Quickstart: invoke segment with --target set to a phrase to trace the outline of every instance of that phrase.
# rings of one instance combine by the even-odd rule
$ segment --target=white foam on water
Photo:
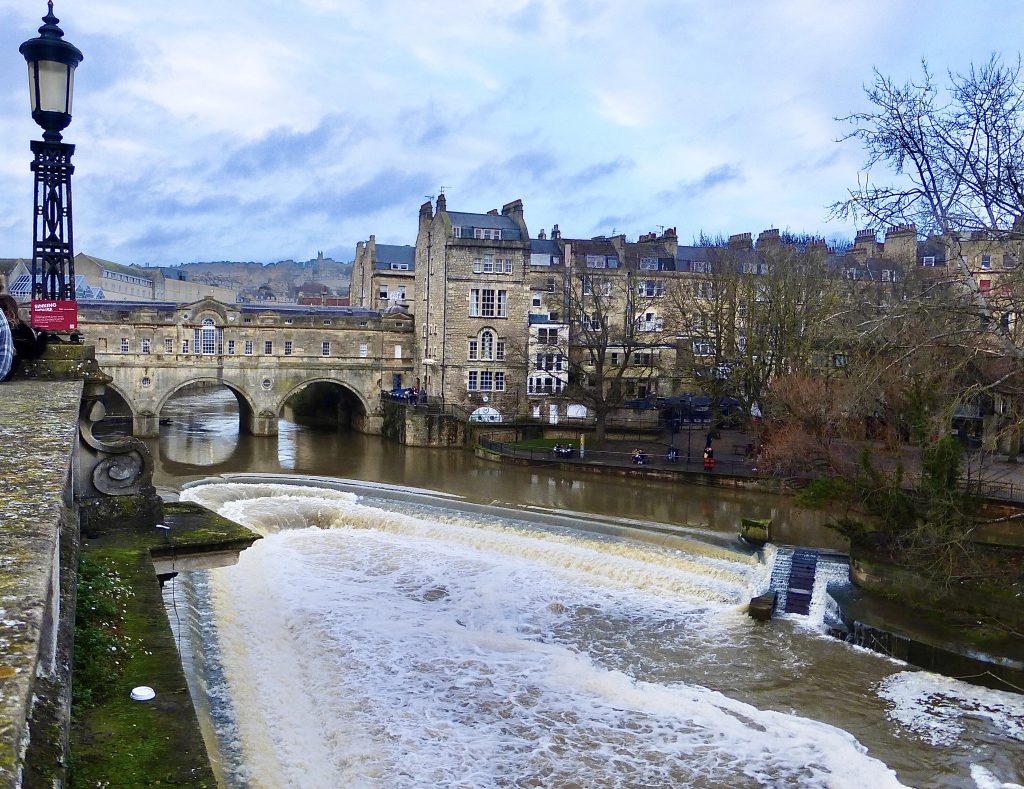
[[[970,768],[971,776],[975,783],[978,789],[1024,789],[1023,785],[1016,783],[1002,782],[988,770],[980,765],[972,764]]]
[[[993,690],[924,671],[906,671],[889,676],[881,684],[877,693],[890,704],[887,716],[932,745],[948,745],[957,741],[970,723],[985,725],[999,731],[1002,737],[1024,744],[1024,695]]]
[[[571,535],[484,523],[470,515],[440,511],[430,519],[364,505],[352,494],[330,491],[333,495],[325,498],[323,489],[275,485],[227,485],[200,486],[183,491],[190,499],[214,508],[221,514],[264,535],[311,526],[330,528],[351,527],[392,533],[513,556],[527,557],[542,563],[554,564],[559,571],[580,572],[623,587],[657,589],[667,593],[737,605],[748,600],[750,568],[738,555],[735,560],[693,555],[622,540],[599,540],[583,535]]]
[[[610,623],[628,622],[633,634],[652,631],[668,615],[713,638],[720,619],[734,619],[754,568],[746,564],[681,555],[647,546],[472,524],[465,515],[436,521],[368,507],[345,497],[322,497],[319,488],[304,498],[289,485],[282,503],[256,487],[246,502],[231,502],[227,491],[214,491],[223,511],[244,503],[235,513],[247,522],[270,520],[267,537],[242,554],[238,565],[209,572],[222,659],[245,765],[244,785],[273,787],[566,786],[726,786],[899,787],[894,773],[843,730],[810,719],[760,709],[699,685],[639,681],[614,660],[620,648],[588,653],[594,633]]]

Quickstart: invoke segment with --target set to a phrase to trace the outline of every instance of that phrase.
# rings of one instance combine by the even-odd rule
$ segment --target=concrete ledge
[[[25,752],[31,738],[29,725],[37,679],[53,676],[65,668],[58,665],[57,632],[62,613],[60,603],[60,533],[62,525],[76,518],[70,496],[83,382],[17,380],[0,385],[0,787],[20,786]]]

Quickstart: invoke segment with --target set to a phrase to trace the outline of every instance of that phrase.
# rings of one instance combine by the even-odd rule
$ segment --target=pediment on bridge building
[[[220,318],[218,322],[223,323],[228,321],[228,312],[237,313],[237,308],[233,305],[229,305],[212,298],[207,297],[187,305],[186,308],[194,320],[198,320],[204,317],[208,317],[216,319]]]

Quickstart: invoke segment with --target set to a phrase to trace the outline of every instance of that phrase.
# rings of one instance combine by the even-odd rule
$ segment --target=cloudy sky
[[[675,225],[684,243],[702,231],[727,234],[774,227],[825,234],[852,234],[852,228],[827,221],[827,206],[854,184],[862,156],[855,143],[837,143],[845,128],[833,118],[864,107],[863,88],[874,68],[902,79],[917,75],[922,57],[939,73],[987,59],[993,51],[1016,59],[1024,26],[1024,2],[1017,0],[437,0],[180,0],[165,4],[118,0],[55,0],[55,10],[68,39],[86,54],[76,76],[74,118],[64,140],[76,144],[74,190],[76,250],[121,262],[163,264],[193,261],[308,259],[318,251],[350,261],[356,242],[375,233],[379,243],[413,243],[418,205],[444,187],[450,209],[482,212],[521,197],[532,234],[557,222],[566,236],[645,232]],[[40,135],[29,115],[22,41],[34,36],[46,9],[44,0],[0,0],[0,258],[30,254],[32,189],[28,141]]]

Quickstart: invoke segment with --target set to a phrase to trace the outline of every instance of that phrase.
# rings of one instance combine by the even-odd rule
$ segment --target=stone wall
[[[76,381],[13,381],[0,385],[0,498],[0,726],[0,787],[22,786],[22,781],[61,785],[66,757],[69,710],[70,639],[74,618],[73,572],[77,562],[77,514],[70,498],[78,437],[78,419],[83,384]],[[26,755],[45,754],[44,764],[37,763],[26,778]]]

